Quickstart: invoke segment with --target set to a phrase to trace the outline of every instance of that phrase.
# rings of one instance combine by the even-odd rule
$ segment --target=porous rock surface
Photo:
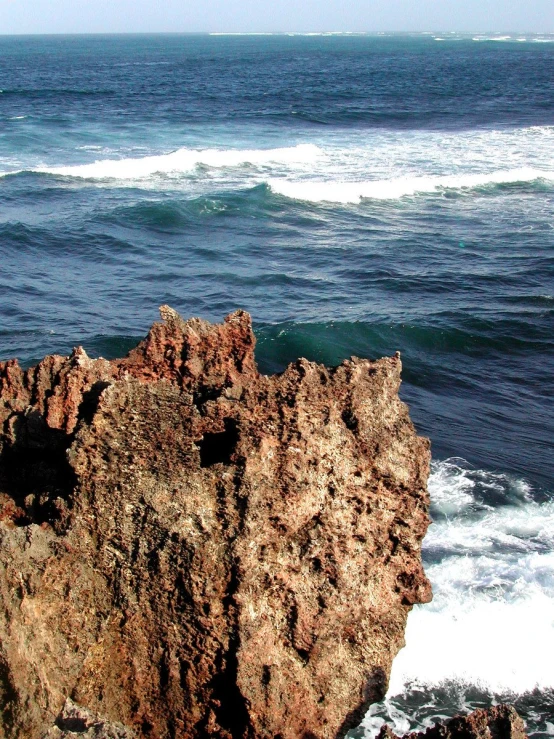
[[[488,709],[478,709],[466,716],[457,716],[444,724],[438,723],[423,732],[414,732],[404,735],[403,739],[527,739],[525,724],[513,706],[502,704]],[[377,739],[399,739],[386,723],[382,728]]]
[[[135,739],[135,734],[129,728],[117,723],[110,722],[82,707],[77,705],[68,698],[54,724],[44,736],[43,739]]]
[[[51,356],[24,372],[14,359],[0,365],[0,695],[1,737],[32,739],[63,729],[68,708],[113,724],[81,723],[84,732],[132,731],[135,736],[165,739],[184,737],[329,739],[342,736],[385,691],[392,660],[402,645],[406,618],[413,604],[430,600],[430,586],[420,566],[420,545],[428,524],[428,441],[417,436],[404,405],[398,398],[401,366],[399,355],[373,362],[354,358],[331,370],[302,358],[272,378],[257,373],[250,316],[239,310],[217,326],[198,319],[183,320],[166,305],[144,341],[122,360],[90,359],[80,347],[69,357]]]

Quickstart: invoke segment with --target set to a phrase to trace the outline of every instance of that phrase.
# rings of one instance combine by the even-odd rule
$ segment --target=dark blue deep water
[[[252,312],[258,339],[258,362],[264,371],[278,371],[299,355],[333,364],[353,354],[375,357],[401,350],[404,366],[402,391],[419,431],[432,439],[434,463],[430,484],[434,520],[423,552],[436,597],[431,605],[416,607],[408,619],[407,644],[395,663],[387,700],[373,708],[356,735],[372,737],[384,717],[399,730],[428,725],[434,718],[506,698],[515,701],[536,736],[554,733],[554,37],[475,38],[450,36],[146,36],[0,37],[0,359],[17,356],[24,365],[82,343],[91,355],[121,356],[145,333],[164,302],[182,313],[217,320],[239,307]]]

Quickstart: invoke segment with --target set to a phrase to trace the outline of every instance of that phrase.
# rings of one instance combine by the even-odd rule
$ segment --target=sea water
[[[419,432],[432,438],[433,462],[430,483],[433,522],[424,543],[425,566],[434,588],[434,602],[413,608],[385,701],[373,707],[355,735],[372,737],[385,719],[401,732],[430,725],[435,719],[507,699],[515,703],[535,736],[554,735],[554,46],[549,35],[472,36],[424,34],[416,36],[316,35],[234,36],[219,35],[0,37],[0,359],[16,356],[27,366],[49,352],[66,353],[81,343],[92,356],[120,356],[143,335],[165,302],[182,313],[217,320],[239,307],[253,313],[260,370],[275,373],[298,356],[333,364],[351,355],[377,357],[402,351],[403,394]]]

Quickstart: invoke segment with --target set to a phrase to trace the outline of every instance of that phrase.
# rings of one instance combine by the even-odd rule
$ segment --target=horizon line
[[[347,36],[435,36],[439,35],[452,36],[503,36],[502,40],[516,40],[513,36],[529,35],[536,36],[554,36],[554,31],[518,30],[511,29],[499,30],[480,30],[462,31],[438,29],[431,31],[390,30],[380,31],[281,31],[142,31],[65,31],[43,32],[25,31],[6,33],[0,33],[0,37],[27,36],[41,36],[45,37],[58,36],[190,36]]]

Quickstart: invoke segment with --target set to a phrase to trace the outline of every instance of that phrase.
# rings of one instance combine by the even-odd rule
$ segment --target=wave
[[[118,151],[111,148],[93,147],[90,140],[84,153],[82,143],[66,158],[53,162],[33,159],[14,162],[0,162],[0,167],[4,175],[24,172],[105,182],[109,185],[134,181],[138,185],[162,189],[180,180],[183,186],[192,188],[191,194],[203,196],[214,189],[241,190],[245,187],[267,186],[273,194],[305,202],[358,203],[365,198],[393,200],[422,193],[457,193],[481,187],[490,188],[526,183],[533,187],[541,187],[540,181],[553,181],[554,169],[550,164],[554,145],[554,126],[532,126],[519,129],[453,132],[444,131],[400,133],[376,128],[369,133],[322,132],[306,140],[293,140],[290,145],[276,147],[271,141],[259,142],[243,148],[180,148],[172,152],[154,155],[143,149]],[[298,117],[313,116],[298,110]],[[357,115],[351,109],[347,115]]]
[[[486,174],[470,174],[420,177],[407,177],[359,182],[309,181],[294,182],[283,180],[269,180],[268,185],[273,193],[292,199],[316,203],[327,202],[345,204],[359,204],[363,199],[390,200],[418,194],[434,193],[446,190],[468,190],[485,187],[537,182],[543,180],[549,182],[554,182],[554,171],[542,170],[531,168],[520,168],[493,172]]]
[[[178,175],[193,171],[199,166],[218,168],[235,167],[249,164],[261,166],[275,164],[283,164],[288,165],[312,163],[320,156],[320,149],[312,144],[300,144],[296,146],[271,149],[238,150],[206,149],[201,150],[182,148],[172,153],[138,158],[112,159],[99,160],[89,164],[53,167],[36,167],[26,170],[19,170],[12,172],[1,172],[0,176],[19,174],[23,171],[67,177],[100,180],[108,179],[125,180],[138,180],[155,175]]]
[[[449,459],[433,463],[429,484],[434,520],[424,542],[425,570],[433,585],[434,598],[431,604],[414,608],[408,619],[405,649],[401,650],[393,665],[388,697],[450,683],[475,686],[492,694],[510,691],[517,694],[554,688],[554,643],[551,636],[554,619],[554,499],[537,502],[527,481],[508,475],[473,469],[463,460]]]
[[[511,41],[513,37],[509,35],[502,35],[498,36],[479,36],[473,37],[472,41],[500,41],[498,42],[507,41]]]
[[[285,31],[281,32],[210,32],[208,36],[257,36],[298,37],[344,36],[348,37],[355,36],[367,36],[374,35],[363,32],[345,31],[304,32],[288,32]]]
[[[399,737],[413,731],[423,731],[434,726],[436,722],[446,722],[455,715],[466,715],[477,709],[481,709],[502,703],[509,703],[513,705],[526,724],[528,736],[543,739],[548,736],[554,736],[554,690],[549,689],[542,691],[534,690],[519,694],[508,691],[494,696],[485,691],[451,682],[447,682],[443,686],[433,688],[425,692],[425,702],[419,690],[407,691],[400,697],[393,699],[386,699],[380,704],[374,704],[364,719],[360,727],[349,734],[352,739],[360,737],[376,738],[385,721]]]
[[[485,353],[489,356],[509,357],[526,356],[536,352],[538,356],[553,350],[551,323],[541,325],[531,310],[528,319],[520,317],[516,319],[498,315],[494,322],[475,318],[468,318],[461,313],[448,313],[433,327],[398,321],[391,315],[387,322],[325,320],[321,322],[284,322],[257,328],[259,361],[263,363],[265,372],[280,372],[300,355],[328,365],[333,365],[352,355],[376,357],[391,354],[398,349],[411,358],[409,363],[422,362],[428,367],[429,357],[445,357],[444,365],[449,367],[453,357],[471,356],[481,358]],[[374,291],[382,282],[395,281],[395,275],[377,273],[361,285],[360,289]],[[428,372],[418,377],[407,364],[404,368],[404,379],[422,384]],[[474,480],[476,473],[466,474]],[[444,280],[439,287],[444,291]]]
[[[477,598],[469,593],[459,593],[458,597],[440,610],[422,611],[419,607],[410,614],[405,636],[407,647],[398,654],[393,667],[389,689],[389,698],[410,691],[443,685],[450,681],[463,685],[471,685],[495,695],[510,692],[520,694],[537,689],[545,690],[554,688],[554,670],[552,642],[552,625],[554,618],[554,600],[536,587],[513,603],[498,599]],[[551,554],[548,562],[542,562],[552,574],[554,559]]]
[[[531,501],[532,487],[526,480],[507,474],[474,469],[461,458],[450,458],[441,462],[433,461],[428,486],[431,499],[431,515],[434,521],[450,521],[452,515],[466,514],[470,511],[476,512],[480,511],[489,512],[494,506],[510,504],[516,506]],[[435,540],[432,529],[425,545],[428,552]],[[508,508],[509,516],[513,516],[513,508]],[[458,528],[466,528],[463,523]]]
[[[181,233],[189,228],[195,223],[201,223],[207,218],[220,216],[238,208],[248,209],[243,194],[247,197],[256,191],[246,190],[241,194],[221,195],[217,198],[207,197],[202,197],[194,199],[151,201],[140,202],[129,206],[120,206],[102,218],[109,223],[115,223],[126,228],[148,229],[155,232],[174,233]]]
[[[515,42],[544,43],[550,43],[554,42],[554,38],[550,37],[517,36],[517,37],[506,35],[504,36],[476,36],[472,38],[472,41],[483,42],[483,41],[492,42],[510,42],[517,41]]]
[[[429,483],[433,522],[424,541],[423,553],[426,572],[433,585],[434,597],[430,604],[415,607],[409,615],[405,637],[406,644],[393,663],[388,693],[384,702],[374,705],[363,723],[366,737],[375,736],[384,720],[402,733],[431,726],[435,720],[499,700],[509,700],[522,708],[527,720],[538,730],[554,690],[554,643],[551,636],[554,619],[554,501],[551,494],[539,502],[540,495],[526,480],[510,475],[475,469],[461,458],[433,461]]]

